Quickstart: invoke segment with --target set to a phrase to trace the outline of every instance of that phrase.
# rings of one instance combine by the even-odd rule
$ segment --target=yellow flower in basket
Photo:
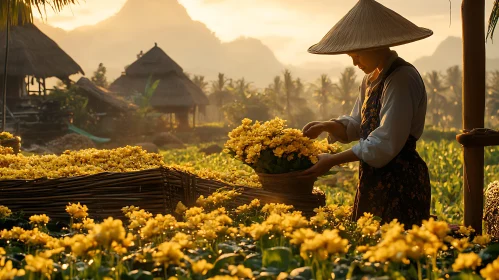
[[[301,130],[286,127],[285,123],[286,121],[276,117],[275,119],[262,123],[258,121],[254,122],[249,119],[244,119],[241,125],[237,127],[229,133],[229,140],[225,143],[225,147],[224,151],[253,168],[259,176],[260,181],[264,188],[278,190],[274,188],[285,185],[290,189],[301,189],[307,193],[311,192],[313,186],[313,182],[301,182],[292,176],[293,174],[309,168],[318,161],[318,155],[322,153],[335,153],[339,152],[339,146],[328,144],[327,140],[319,141],[303,136]],[[303,185],[308,185],[308,188],[302,188]],[[289,181],[286,183],[282,182],[283,179]],[[290,184],[295,185],[293,188]]]

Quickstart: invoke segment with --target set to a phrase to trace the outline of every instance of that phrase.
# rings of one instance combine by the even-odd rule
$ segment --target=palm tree
[[[454,116],[454,127],[460,127],[462,119],[461,113],[462,103],[462,72],[459,66],[453,66],[449,68],[448,67],[445,84],[451,94],[452,115]]]
[[[248,98],[251,93],[251,87],[250,89],[251,83],[252,82],[246,82],[245,78],[240,78],[242,79],[237,80],[232,88],[237,98],[242,102],[243,102]]]
[[[488,89],[486,97],[486,107],[490,118],[495,118],[499,113],[499,70],[495,70],[488,75],[490,75],[488,81]]]
[[[320,116],[324,119],[328,119],[329,115],[328,114],[329,104],[333,96],[333,92],[335,88],[335,86],[330,79],[327,74],[322,74],[319,79],[317,84],[313,84],[311,85],[313,89],[315,99],[319,107]]]
[[[293,94],[295,90],[295,85],[291,72],[287,69],[285,69],[284,74],[283,89],[285,96],[285,108],[287,119],[292,123],[293,123],[293,119],[291,111],[291,100],[293,96]]]
[[[227,87],[228,87],[228,80],[223,73],[219,73],[218,75],[218,79],[217,80],[212,82],[212,86],[210,98],[215,101],[215,105],[219,108],[218,113],[219,111],[218,118],[220,122],[223,118],[223,111],[221,110],[225,103],[230,97],[230,93]]]
[[[487,38],[490,36],[492,38],[494,34],[496,26],[499,20],[499,0],[495,0],[494,3],[494,5],[489,18],[489,23],[487,33]]]
[[[348,67],[342,72],[338,84],[334,85],[335,91],[334,96],[336,100],[342,103],[342,110],[344,115],[348,114],[351,110],[356,99],[358,94],[358,88],[359,84],[357,81],[357,76],[355,72],[355,67]]]
[[[0,30],[7,26],[7,19],[10,18],[9,25],[16,25],[19,23],[24,24],[33,22],[33,11],[35,10],[43,17],[45,14],[47,6],[51,8],[54,12],[59,12],[65,7],[72,4],[76,4],[81,1],[75,0],[3,0],[2,3],[3,3],[0,7]]]
[[[202,75],[194,75],[192,82],[196,85],[204,92],[205,92],[206,87],[208,84],[209,83],[205,81],[205,77]]]
[[[269,105],[271,109],[273,117],[274,116],[278,116],[278,114],[282,112],[283,108],[280,105],[279,99],[281,98],[282,94],[283,81],[282,81],[280,76],[275,76],[273,81],[265,90],[265,92],[268,97],[269,101]]]
[[[426,74],[424,80],[428,96],[428,112],[430,113],[432,122],[430,122],[434,125],[443,125],[443,115],[444,109],[447,104],[447,100],[443,94],[447,88],[444,83],[442,76],[438,71],[433,71]]]

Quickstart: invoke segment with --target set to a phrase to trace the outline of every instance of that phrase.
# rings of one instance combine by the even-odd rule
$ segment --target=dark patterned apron
[[[353,212],[353,219],[357,220],[366,212],[382,218],[383,223],[396,219],[405,225],[406,229],[412,228],[413,224],[421,225],[422,221],[430,218],[431,189],[429,175],[427,166],[416,151],[416,145],[417,139],[410,134],[401,152],[383,168],[374,168],[361,160],[359,166],[359,185],[357,190]],[[383,77],[377,88],[366,93],[366,99],[362,107],[361,138],[366,139],[372,131],[380,126],[381,99],[385,81],[388,76],[399,67],[406,66],[414,67],[402,59],[398,57]]]

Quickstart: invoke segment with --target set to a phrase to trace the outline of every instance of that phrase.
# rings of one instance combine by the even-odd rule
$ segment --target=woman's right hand
[[[310,138],[311,139],[315,139],[321,134],[326,131],[326,127],[325,122],[319,121],[315,121],[307,124],[303,129],[303,135]]]

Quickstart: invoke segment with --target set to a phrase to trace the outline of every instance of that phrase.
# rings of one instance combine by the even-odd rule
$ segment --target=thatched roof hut
[[[180,126],[187,126],[188,113],[195,113],[197,108],[203,110],[205,106],[209,104],[208,99],[204,92],[185,75],[182,68],[161,49],[155,43],[154,47],[143,55],[139,55],[137,60],[125,69],[125,73],[110,85],[110,90],[127,97],[132,96],[138,93],[143,93],[150,77],[153,81],[160,80],[159,84],[151,98],[151,104],[153,108],[164,113],[174,113],[178,121]],[[195,114],[193,120],[195,122]]]
[[[208,98],[201,89],[197,86],[184,74],[183,69],[160,48],[156,44],[152,49],[140,57],[126,69],[125,74],[120,77],[110,85],[110,89],[123,95],[128,96],[143,92],[150,76],[154,80],[160,80],[159,84],[151,100],[152,107],[164,112],[177,112],[186,108],[191,108],[208,105]]]
[[[125,100],[120,96],[104,88],[100,87],[96,85],[86,77],[81,77],[76,84],[79,88],[81,93],[85,95],[89,98],[89,106],[91,106],[94,111],[99,112],[116,112],[126,114],[136,111],[138,109],[137,105]]]
[[[31,76],[38,78],[46,78],[51,77],[66,78],[73,74],[79,73],[84,74],[83,69],[51,39],[43,33],[33,24],[24,24],[26,25],[10,26],[8,69],[8,76],[16,76],[20,77]],[[5,30],[0,30],[0,65],[5,65],[5,50],[6,34]],[[0,76],[4,74],[4,69],[0,66]]]

